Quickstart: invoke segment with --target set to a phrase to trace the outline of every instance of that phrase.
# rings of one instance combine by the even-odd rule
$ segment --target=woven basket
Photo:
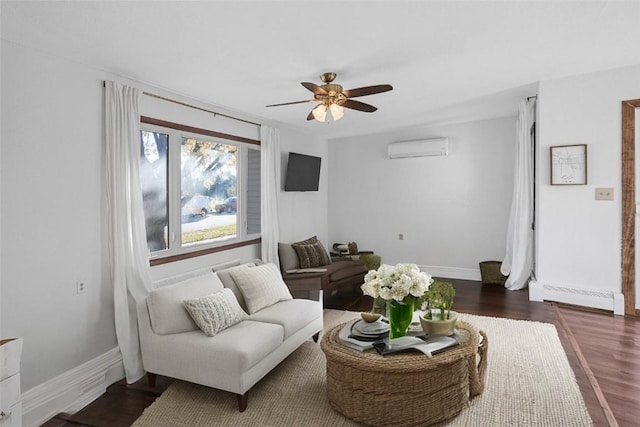
[[[332,407],[347,417],[372,426],[429,426],[452,418],[462,411],[468,401],[482,392],[484,385],[484,374],[486,363],[486,350],[488,343],[485,334],[466,322],[458,321],[460,336],[466,336],[466,340],[456,347],[430,358],[420,353],[401,353],[383,357],[374,352],[361,352],[344,346],[337,335],[344,325],[337,326],[324,335],[321,344],[327,360],[327,394]],[[480,363],[476,362],[476,354],[480,354]]]
[[[501,266],[501,262],[497,261],[485,261],[479,263],[480,270],[482,282],[484,284],[500,285],[504,286],[508,276],[503,276],[500,270]]]

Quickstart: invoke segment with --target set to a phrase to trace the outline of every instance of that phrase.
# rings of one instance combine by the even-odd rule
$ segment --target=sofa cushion
[[[216,335],[219,332],[249,317],[240,306],[232,291],[228,287],[217,292],[200,298],[188,299],[182,302],[189,314],[200,329],[207,335],[211,337]]]
[[[222,283],[215,273],[210,270],[201,276],[190,278],[172,285],[159,288],[151,292],[147,298],[147,305],[153,331],[157,334],[163,335],[180,333],[199,329],[184,307],[182,302],[186,299],[202,297],[223,289]]]
[[[243,295],[247,308],[248,313],[252,314],[261,309],[272,305],[279,301],[293,299],[286,285],[283,280],[279,269],[272,263],[268,263],[263,265],[251,268],[235,269],[230,269],[230,274]]]
[[[227,375],[232,374],[240,375],[266,358],[283,344],[284,329],[281,325],[245,320],[220,332],[213,337],[208,337],[199,330],[178,334],[164,336],[160,347],[154,347],[154,359],[161,352],[162,366],[155,368],[169,376],[180,377],[179,372],[187,371],[202,376],[211,376],[218,372],[223,372]],[[186,366],[176,367],[181,364]]]
[[[248,319],[281,325],[284,329],[284,338],[287,339],[310,323],[322,316],[322,309],[320,304],[316,301],[304,299],[294,299],[279,302],[250,315]]]
[[[330,264],[332,262],[326,250],[320,241],[308,244],[293,243],[292,245],[298,256],[299,264],[300,268],[308,268],[324,266]]]

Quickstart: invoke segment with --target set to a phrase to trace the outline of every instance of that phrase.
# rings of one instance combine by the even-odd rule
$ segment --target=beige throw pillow
[[[239,269],[233,269],[228,271],[243,295],[249,314],[252,314],[264,308],[272,305],[280,301],[293,299],[286,285],[282,279],[281,273],[276,265],[272,263],[262,265],[251,268]]]
[[[230,289],[225,288],[217,292],[200,298],[190,299],[183,301],[184,306],[198,327],[207,335],[211,337],[223,330],[234,325],[247,318],[249,316],[243,311],[233,293]]]

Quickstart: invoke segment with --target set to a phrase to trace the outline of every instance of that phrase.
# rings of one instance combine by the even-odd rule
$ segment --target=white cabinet
[[[22,349],[22,338],[12,338],[10,339],[0,340],[0,427],[21,427],[22,423],[22,411],[20,385],[20,360]]]

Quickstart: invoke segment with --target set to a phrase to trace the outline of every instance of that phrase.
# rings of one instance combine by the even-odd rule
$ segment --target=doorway
[[[631,315],[640,316],[640,310],[636,309],[636,257],[635,244],[636,222],[636,180],[635,163],[636,141],[636,109],[640,107],[640,99],[622,101],[622,181],[621,185],[622,191],[622,233],[621,274],[622,292],[625,298],[625,315]]]

